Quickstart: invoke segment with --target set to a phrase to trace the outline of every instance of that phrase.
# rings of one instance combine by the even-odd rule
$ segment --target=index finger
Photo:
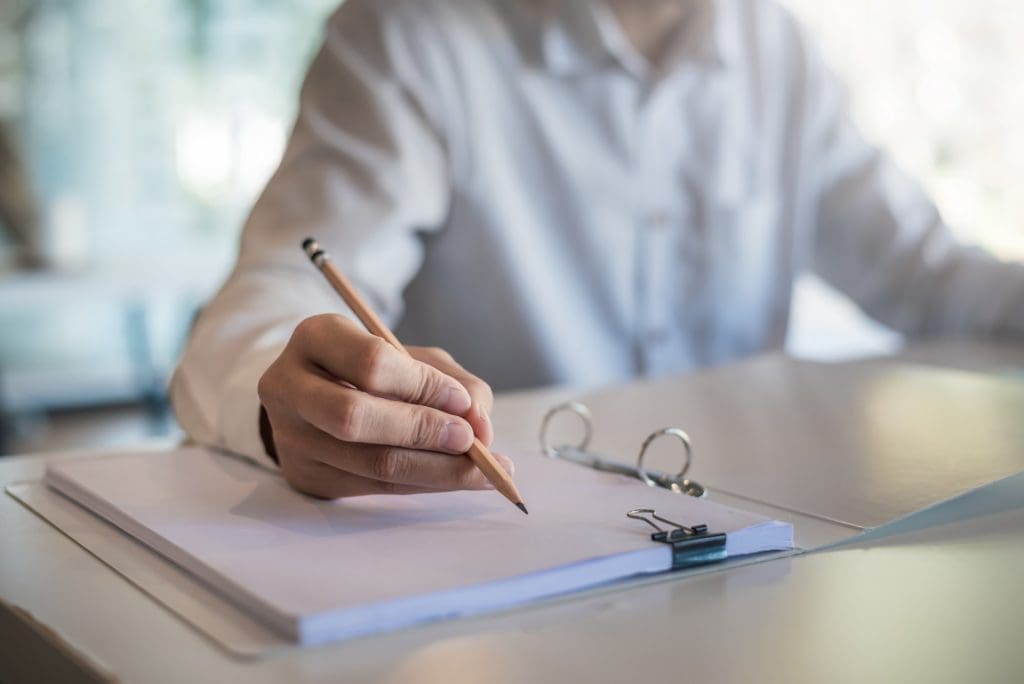
[[[353,321],[337,316],[304,337],[306,357],[336,379],[345,381],[369,394],[432,407],[450,414],[462,416],[472,405],[472,399],[460,382],[430,365],[417,360],[383,340],[360,328]]]

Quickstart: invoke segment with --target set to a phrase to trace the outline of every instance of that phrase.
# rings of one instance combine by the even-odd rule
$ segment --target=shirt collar
[[[577,75],[616,62],[629,72],[639,76],[650,70],[649,64],[633,47],[625,35],[606,0],[556,0],[546,3],[534,17],[539,21],[524,29],[531,33],[524,45],[534,61],[553,73],[566,76]],[[722,67],[727,61],[731,51],[726,18],[727,0],[685,0],[693,4],[692,14],[685,19],[668,54],[665,65],[669,69],[688,62],[707,67]]]

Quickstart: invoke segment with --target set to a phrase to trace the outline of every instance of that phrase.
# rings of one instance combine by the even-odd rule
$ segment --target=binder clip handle
[[[720,561],[726,559],[726,543],[727,537],[725,533],[709,533],[707,525],[701,524],[690,527],[670,520],[659,515],[652,509],[635,509],[626,513],[627,517],[643,521],[655,529],[651,536],[652,541],[668,544],[672,549],[672,566],[673,570]],[[670,525],[672,528],[664,528],[655,521]]]
[[[630,518],[643,521],[656,531],[652,534],[652,540],[661,541],[678,535],[693,536],[707,533],[707,525],[702,524],[691,527],[673,521],[658,515],[654,509],[645,508],[630,510],[626,515]],[[655,521],[671,526],[671,530],[664,528]],[[656,535],[660,538],[655,539]]]

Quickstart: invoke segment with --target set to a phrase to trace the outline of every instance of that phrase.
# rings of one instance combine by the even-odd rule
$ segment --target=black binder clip
[[[677,523],[660,516],[652,509],[635,509],[626,513],[627,517],[645,522],[656,530],[651,535],[652,540],[670,545],[672,549],[672,570],[680,569],[720,561],[726,559],[726,533],[708,533],[707,526],[703,524],[690,527]],[[672,527],[668,529],[664,528],[654,521],[658,521]]]

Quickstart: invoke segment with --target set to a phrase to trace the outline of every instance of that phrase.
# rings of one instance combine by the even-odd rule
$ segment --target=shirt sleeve
[[[1001,261],[981,249],[958,242],[923,189],[900,170],[891,158],[864,140],[850,119],[843,90],[805,37],[803,78],[797,89],[804,94],[803,114],[808,134],[805,162],[806,173],[815,186],[813,263],[817,273],[854,300],[870,316],[910,337],[961,336],[984,337],[1024,337],[1024,264]]]
[[[171,398],[180,423],[191,439],[202,444],[222,448],[270,464],[259,435],[258,380],[286,344],[296,325],[307,316],[328,312],[350,313],[301,251],[301,243],[306,236],[316,237],[385,320],[393,324],[401,314],[403,289],[419,269],[424,255],[418,232],[439,229],[448,211],[449,166],[434,103],[429,100],[426,79],[412,73],[423,61],[411,50],[423,48],[422,41],[407,40],[401,25],[376,12],[370,0],[349,0],[328,23],[324,44],[311,65],[302,88],[298,117],[282,162],[254,208],[244,228],[237,264],[224,286],[199,315],[171,384]]]

